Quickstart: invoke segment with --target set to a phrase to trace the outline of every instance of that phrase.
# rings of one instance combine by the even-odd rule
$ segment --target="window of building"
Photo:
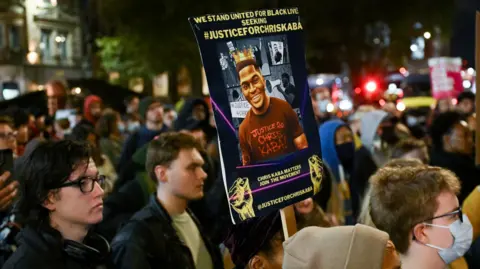
[[[21,29],[19,26],[15,25],[11,25],[10,27],[9,25],[9,47],[12,49],[17,50],[21,48],[21,39],[20,35],[21,33]]]
[[[0,48],[6,47],[4,46],[6,45],[5,42],[6,38],[4,29],[4,24],[0,23]]]
[[[60,57],[61,61],[66,61],[68,58],[67,42],[68,34],[67,32],[58,32],[58,34],[55,38],[55,43],[56,41],[58,54]]]
[[[48,60],[51,59],[52,55],[51,50],[51,39],[52,31],[47,29],[41,29],[41,35],[40,42],[39,46],[42,53],[42,56],[44,60]]]

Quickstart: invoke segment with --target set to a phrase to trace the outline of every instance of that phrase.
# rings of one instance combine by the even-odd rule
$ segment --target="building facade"
[[[42,90],[47,82],[51,80],[62,80],[89,77],[89,66],[88,61],[83,52],[81,18],[78,0],[2,0],[0,4],[0,82],[3,90],[7,87],[11,88],[17,85],[19,93],[23,94],[29,91]]]

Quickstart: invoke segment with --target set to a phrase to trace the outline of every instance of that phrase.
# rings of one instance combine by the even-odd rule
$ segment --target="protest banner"
[[[197,40],[206,74],[218,134],[222,174],[229,203],[233,223],[281,209],[312,196],[320,190],[322,179],[321,153],[317,126],[315,121],[307,82],[303,30],[297,8],[286,8],[201,16],[189,18]],[[287,212],[281,212],[285,215],[292,215]]]
[[[439,58],[430,58],[428,61],[430,72],[432,95],[434,98],[438,100],[442,99],[455,98],[464,90],[462,85],[463,80],[461,74],[462,62],[461,58],[437,57]]]

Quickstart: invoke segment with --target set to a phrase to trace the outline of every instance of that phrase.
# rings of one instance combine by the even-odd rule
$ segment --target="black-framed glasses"
[[[105,180],[106,177],[103,175],[99,175],[95,177],[87,176],[81,177],[73,181],[70,181],[62,184],[54,188],[55,189],[56,189],[73,186],[79,188],[82,192],[83,193],[89,193],[93,191],[95,184],[95,182],[98,182],[101,187],[103,188]]]
[[[430,221],[436,219],[445,217],[454,216],[458,216],[458,217],[463,224],[463,213],[461,207],[460,207],[455,210],[451,212],[438,216],[436,216],[432,218],[427,219],[421,222],[423,222]]]

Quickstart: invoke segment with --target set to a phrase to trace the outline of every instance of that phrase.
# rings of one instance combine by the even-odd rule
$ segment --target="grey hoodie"
[[[373,143],[378,128],[381,122],[388,116],[387,112],[380,110],[376,110],[374,111],[368,112],[364,114],[361,120],[361,140],[364,146],[372,153],[374,153],[374,147]]]

